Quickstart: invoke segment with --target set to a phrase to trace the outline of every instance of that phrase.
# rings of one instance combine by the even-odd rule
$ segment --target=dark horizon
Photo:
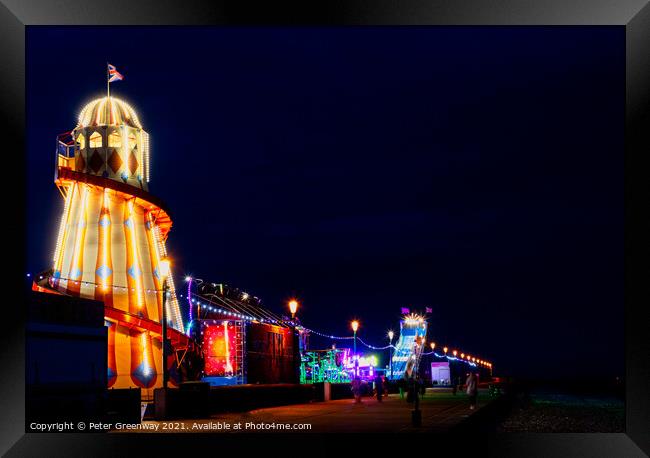
[[[28,272],[47,270],[63,203],[52,181],[55,135],[73,128],[77,114],[87,100],[105,94],[105,61],[110,61],[126,78],[112,85],[111,93],[132,103],[152,140],[150,191],[168,204],[175,222],[167,244],[174,261],[177,290],[186,274],[244,289],[275,311],[285,311],[284,302],[295,295],[302,303],[299,314],[305,326],[334,335],[351,335],[349,321],[361,320],[359,335],[370,344],[385,346],[388,328],[397,332],[400,307],[432,308],[429,339],[494,362],[496,375],[623,376],[623,134],[625,37],[622,29],[603,27],[473,28],[469,27],[365,28],[94,28],[37,27],[27,31],[28,219]]]

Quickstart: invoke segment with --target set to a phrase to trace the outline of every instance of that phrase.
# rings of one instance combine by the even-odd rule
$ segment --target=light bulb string
[[[476,367],[479,363],[461,358],[438,353],[434,351],[429,352],[422,352],[420,356],[427,356],[434,355],[438,358],[462,362]],[[355,338],[354,336],[336,336],[323,333],[303,326],[302,329],[307,332],[315,334],[319,336],[334,340],[351,340]],[[369,348],[375,350],[384,350],[390,348],[397,350],[398,348],[392,344],[381,347],[374,346],[367,343],[361,338],[357,336],[356,338],[360,343]],[[482,365],[489,368],[489,363],[482,364]]]
[[[113,284],[109,284],[105,285],[99,283],[87,281],[80,281],[80,280],[63,277],[55,277],[52,275],[48,275],[43,277],[53,281],[59,281],[63,280],[74,283],[76,285],[92,285],[96,288],[107,288],[105,289],[114,288],[135,291],[135,288],[130,288],[126,286],[122,286]],[[148,288],[144,290],[148,293],[154,293],[163,292],[165,289],[156,289]],[[169,297],[171,293],[168,288],[167,292]]]
[[[246,314],[236,313],[217,307],[212,307],[213,301],[206,300],[211,304],[209,310],[218,312],[248,321],[257,321],[277,324],[282,323],[291,323],[291,321],[268,319],[258,319]],[[74,282],[75,285],[79,284],[84,285],[93,285],[96,289],[105,285],[93,282],[76,280],[64,277],[55,277],[51,274],[44,277],[51,280]],[[338,336],[326,334],[303,326],[301,328],[310,333],[326,338],[334,340],[354,340],[355,336]],[[434,351],[421,353],[422,356],[434,355],[439,358],[445,358],[448,360],[453,360],[460,361],[473,366],[477,366],[476,362],[443,354],[439,354]],[[391,348],[397,350],[397,346],[390,344],[382,347],[374,346],[365,342],[363,339],[357,336],[356,338],[360,343],[368,348],[375,350],[383,350]],[[135,291],[135,288],[131,288],[113,284],[104,286],[107,288],[114,288]],[[156,293],[163,292],[163,289],[149,289],[144,290],[148,293]],[[191,293],[192,296],[199,297],[196,293]],[[491,367],[489,363],[481,365]],[[169,289],[166,293],[171,296]]]

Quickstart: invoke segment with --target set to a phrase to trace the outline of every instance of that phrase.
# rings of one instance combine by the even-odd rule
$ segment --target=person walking
[[[466,392],[469,397],[470,405],[470,409],[473,410],[476,408],[478,390],[477,389],[478,382],[476,374],[471,371],[466,381]]]
[[[453,395],[456,395],[458,390],[461,389],[462,391],[462,375],[458,375],[458,376],[452,378],[452,391]]]
[[[351,384],[351,388],[355,399],[355,403],[361,403],[361,382],[360,378],[357,376],[352,380]]]
[[[415,380],[412,376],[410,377],[409,377],[406,383],[406,388],[407,392],[406,401],[409,403],[413,403],[415,399],[415,397],[417,393],[416,388],[416,384]]]
[[[382,377],[378,374],[375,378],[375,383],[376,395],[378,402],[382,402],[383,394],[383,382]]]
[[[424,399],[426,391],[426,387],[423,378],[422,378],[418,376],[417,381],[417,389],[421,399]]]

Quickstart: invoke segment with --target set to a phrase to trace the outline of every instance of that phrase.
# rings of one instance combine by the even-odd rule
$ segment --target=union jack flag
[[[401,313],[404,314],[409,314],[410,312],[409,308],[406,308],[402,307],[401,309]]]
[[[116,69],[116,67],[110,64],[106,64],[108,65],[108,74],[109,78],[108,83],[124,79],[123,75],[119,73]]]
[[[432,309],[430,307],[426,307],[425,309],[425,313],[432,313]]]

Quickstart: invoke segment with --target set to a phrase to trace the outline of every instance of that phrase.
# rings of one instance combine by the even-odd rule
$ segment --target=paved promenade
[[[399,432],[444,432],[487,404],[491,400],[483,391],[479,395],[479,402],[477,410],[470,410],[467,396],[463,393],[459,393],[455,396],[447,392],[433,392],[429,391],[420,403],[422,414],[422,426],[414,427],[411,423],[411,415],[414,405],[408,403],[398,395],[391,395],[380,404],[375,398],[363,398],[362,404],[356,404],[350,399],[258,409],[249,412],[217,414],[208,419],[186,420],[172,420],[167,422],[143,421],[143,431],[168,433],[189,432],[229,433],[272,432],[308,433],[347,432]]]

